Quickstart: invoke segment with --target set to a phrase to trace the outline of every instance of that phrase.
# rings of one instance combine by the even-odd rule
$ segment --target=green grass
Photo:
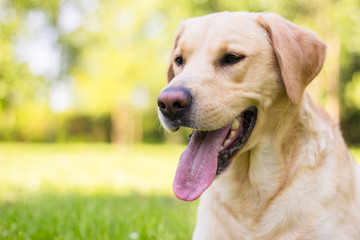
[[[171,186],[179,155],[184,146],[154,145],[141,145],[130,148],[123,148],[105,144],[69,145],[21,144],[0,144],[0,239],[190,239],[195,223],[197,202],[187,203],[176,199],[173,195]]]
[[[127,148],[104,144],[9,144],[1,143],[0,151],[0,239],[87,239],[163,239],[167,240],[176,239],[190,239],[195,225],[197,202],[183,202],[174,198],[171,187],[179,156],[184,147],[171,145],[140,145]],[[357,160],[360,161],[360,148],[352,148],[351,150]]]
[[[3,203],[0,209],[1,214],[0,221],[0,239],[7,239],[127,239],[190,239],[194,223],[194,206],[188,206],[172,198],[163,196],[144,196],[136,194],[126,195],[116,195],[107,193],[87,194],[72,193],[62,194],[51,192],[41,192],[34,195],[30,195],[16,201]]]

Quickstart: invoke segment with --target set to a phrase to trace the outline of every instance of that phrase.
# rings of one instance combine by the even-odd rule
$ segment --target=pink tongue
[[[192,201],[198,198],[211,184],[216,176],[218,153],[219,149],[229,130],[230,126],[228,126],[218,130],[208,132],[194,131],[194,132],[187,147],[181,155],[173,184],[173,190],[176,196],[181,200]]]

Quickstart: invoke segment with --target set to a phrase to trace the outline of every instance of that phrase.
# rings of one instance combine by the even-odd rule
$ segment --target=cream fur
[[[319,72],[324,61],[326,45],[313,33],[288,22],[275,14],[230,13],[224,12],[184,21],[177,34],[168,71],[168,87],[185,86],[193,91],[196,113],[192,116],[193,128],[211,130],[223,127],[250,105],[256,105],[258,109],[258,120],[249,140],[225,172],[218,176],[209,188],[202,194],[198,210],[197,224],[192,239],[238,239],[260,240],[273,239],[325,239],[360,239],[360,170],[346,146],[338,127],[323,110],[313,103],[311,98],[304,90],[306,86]],[[227,51],[243,54],[247,57],[236,65],[224,67],[215,64]],[[185,62],[184,66],[176,66],[173,60],[180,53],[183,57]],[[294,38],[286,41],[287,35]],[[291,44],[296,45],[296,53],[294,49]]]

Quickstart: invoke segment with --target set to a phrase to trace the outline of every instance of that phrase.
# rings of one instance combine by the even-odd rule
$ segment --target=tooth
[[[229,137],[230,139],[234,138],[234,137],[236,133],[236,131],[231,131]]]
[[[231,129],[232,130],[238,129],[240,125],[240,123],[238,119],[236,117],[232,124]]]
[[[225,146],[229,144],[231,141],[230,139],[227,139],[224,143],[223,145]]]
[[[224,148],[224,146],[221,146],[219,150],[220,151],[222,151]]]

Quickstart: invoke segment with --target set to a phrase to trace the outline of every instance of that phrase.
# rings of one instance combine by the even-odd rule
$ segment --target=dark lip
[[[165,125],[166,128],[171,131],[174,132],[178,131],[180,128],[181,127],[186,127],[191,128],[191,125],[186,117],[187,116],[191,115],[191,114],[190,110],[185,110],[183,111],[175,117],[174,118],[170,118],[161,113],[162,114]]]
[[[221,173],[225,171],[230,164],[232,159],[247,142],[255,126],[257,118],[257,109],[255,106],[251,106],[245,110],[240,114],[240,118],[242,121],[242,131],[234,141],[225,149],[219,152],[218,157],[218,163],[216,175],[220,175]]]

